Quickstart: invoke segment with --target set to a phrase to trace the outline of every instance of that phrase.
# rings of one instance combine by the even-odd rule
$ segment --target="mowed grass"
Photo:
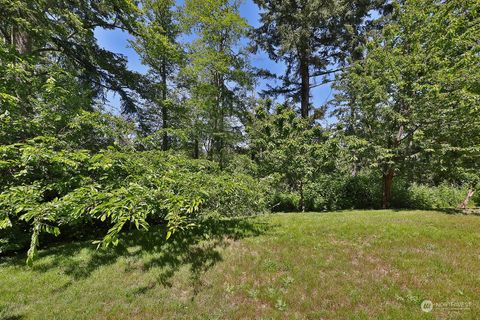
[[[33,268],[25,267],[24,257],[2,258],[0,265],[0,318],[7,319],[472,319],[480,317],[480,217],[420,211],[350,211],[333,213],[277,214],[207,223],[204,229],[181,234],[166,242],[161,229],[147,233],[133,232],[125,235],[125,246],[107,250],[96,250],[90,241],[61,245],[41,250]],[[420,303],[427,299],[435,303],[432,313],[421,312]]]

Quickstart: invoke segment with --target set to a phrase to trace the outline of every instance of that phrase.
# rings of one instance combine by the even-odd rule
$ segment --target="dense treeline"
[[[118,233],[129,228],[148,229],[150,224],[166,223],[168,238],[176,231],[199,223],[202,217],[254,214],[269,210],[332,210],[352,208],[429,208],[464,207],[473,205],[480,178],[480,3],[475,0],[438,1],[434,0],[290,1],[254,0],[260,9],[260,27],[253,29],[239,13],[240,0],[186,0],[179,4],[172,0],[74,0],[68,1],[46,0],[20,1],[0,0],[0,253],[28,248],[30,263],[41,240],[51,234],[94,234],[93,229],[104,233],[99,245],[118,245]],[[131,37],[130,43],[149,70],[145,75],[127,69],[127,58],[100,47],[94,33],[97,28],[126,31]],[[250,57],[256,50],[264,50],[272,60],[285,64],[285,73],[277,74],[251,66]],[[332,84],[336,95],[323,106],[312,98],[312,88]],[[105,111],[106,97],[113,92],[122,99],[118,116]],[[259,83],[267,83],[264,91],[256,93]],[[322,125],[327,117],[333,125]]]

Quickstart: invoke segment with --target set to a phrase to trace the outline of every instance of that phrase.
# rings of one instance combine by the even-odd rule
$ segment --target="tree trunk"
[[[220,79],[219,88],[221,88],[220,93],[219,102],[220,100],[219,107],[219,114],[220,112],[219,119],[219,131],[221,135],[217,140],[217,150],[219,159],[219,163],[220,169],[224,170],[225,164],[224,154],[225,140],[224,136],[225,132],[225,114],[224,110],[225,106],[225,102],[223,96],[223,87],[224,83],[223,76],[221,76]]]
[[[302,212],[305,212],[305,203],[304,194],[303,185],[303,181],[300,181],[299,187],[300,195],[300,208]]]
[[[392,189],[395,172],[393,165],[390,165],[387,169],[383,174],[383,194],[382,209],[386,209],[390,208],[392,195]],[[393,145],[395,149],[399,147],[404,135],[404,126],[400,125],[397,135],[394,141]]]
[[[199,159],[199,142],[197,138],[195,138],[194,141],[193,151],[193,155],[194,159]]]
[[[23,31],[19,29],[13,28],[11,38],[12,36],[11,42],[15,47],[17,51],[21,54],[29,54],[32,50],[32,43],[30,35]]]
[[[382,208],[385,209],[391,208],[390,207],[392,194],[392,190],[394,174],[394,170],[393,168],[389,168],[383,175],[383,195]]]
[[[346,129],[347,134],[352,136],[356,136],[356,111],[355,109],[356,101],[355,97],[351,97],[350,100],[350,105],[349,109],[350,113],[348,121],[347,131]],[[357,160],[356,150],[352,150],[353,159],[351,169],[351,175],[352,177],[356,177],[358,172],[358,164],[356,158]]]
[[[356,160],[354,160],[353,164],[352,162],[351,171],[351,177],[356,177],[358,173],[358,166]]]
[[[167,80],[166,67],[164,63],[162,66],[162,72],[161,76],[162,80],[162,123],[164,131],[163,130],[162,145],[162,150],[166,151],[167,150],[169,149],[169,143],[168,134],[166,130],[168,127],[168,109],[166,105],[167,95]]]
[[[475,194],[475,190],[471,189],[469,189],[466,197],[462,203],[460,204],[459,208],[462,209],[466,209],[470,200],[473,196]]]
[[[301,88],[301,93],[300,91],[301,99],[301,117],[305,119],[309,117],[310,97],[310,81],[309,64],[306,55],[303,55],[300,59],[300,66]]]

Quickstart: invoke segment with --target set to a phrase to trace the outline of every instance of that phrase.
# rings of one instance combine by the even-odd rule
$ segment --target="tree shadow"
[[[0,305],[0,320],[20,320],[25,318],[22,314],[18,314],[17,312],[10,310],[8,306],[6,306]]]
[[[437,208],[435,209],[427,209],[425,210],[431,211],[435,211],[450,215],[480,215],[480,208],[469,208],[465,209],[455,208]]]
[[[72,278],[54,291],[56,292],[63,291],[76,281],[90,277],[93,272],[101,267],[115,264],[120,258],[125,259],[125,272],[131,272],[138,269],[143,273],[155,268],[158,281],[136,289],[132,294],[137,295],[143,294],[159,285],[168,287],[172,285],[170,280],[181,267],[188,266],[190,273],[190,278],[195,296],[202,286],[201,276],[218,262],[222,260],[221,249],[226,247],[234,241],[246,238],[259,236],[267,233],[275,226],[254,218],[232,218],[230,219],[211,219],[203,221],[196,227],[176,233],[169,240],[165,239],[165,226],[152,227],[148,232],[136,230],[122,234],[120,244],[116,247],[96,250],[91,240],[86,241],[55,245],[44,250],[40,250],[31,270],[35,272],[47,272],[55,268]],[[25,265],[24,256],[18,257],[7,260],[7,264]]]
[[[465,209],[455,208],[432,208],[412,209],[408,209],[396,208],[391,210],[398,212],[408,211],[415,210],[421,210],[425,211],[438,212],[450,215],[480,215],[480,208],[469,208]]]
[[[450,215],[463,215],[467,214],[465,210],[464,209],[454,208],[440,208],[436,209],[428,209],[428,211],[436,211]]]
[[[19,320],[24,319],[24,316],[20,315],[4,316],[6,317],[4,317],[0,315],[0,320]]]

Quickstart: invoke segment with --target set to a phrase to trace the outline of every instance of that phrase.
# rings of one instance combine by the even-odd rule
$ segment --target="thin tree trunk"
[[[394,170],[391,166],[383,175],[383,195],[382,208],[385,209],[389,209],[391,204],[392,190],[394,175]]]
[[[468,204],[475,193],[475,190],[471,189],[469,189],[467,195],[464,200],[460,205],[459,208],[462,209],[466,209],[468,206]]]
[[[358,166],[356,162],[355,163],[355,159],[353,163],[352,162],[351,171],[351,177],[356,177],[358,173]]]
[[[197,138],[195,138],[194,141],[193,151],[193,155],[194,159],[199,159],[199,142]]]
[[[347,134],[352,136],[356,136],[355,117],[356,114],[355,109],[356,101],[355,97],[352,97],[350,103],[350,112],[347,129]],[[351,167],[351,175],[352,177],[356,177],[358,172],[358,164],[356,158],[356,150],[352,150],[353,155],[353,159]]]
[[[310,97],[310,77],[308,60],[305,54],[300,58],[300,66],[301,88],[301,93],[300,91],[301,99],[301,117],[305,119],[309,117]]]
[[[219,77],[219,81],[218,86],[220,91],[219,102],[219,110],[220,114],[219,119],[219,131],[221,132],[221,136],[218,140],[218,152],[220,169],[224,169],[225,164],[224,163],[224,150],[225,140],[223,134],[224,136],[225,130],[225,105],[226,101],[225,101],[223,93],[224,87],[224,77],[225,76],[221,75]]]
[[[300,208],[302,212],[305,212],[305,203],[304,194],[303,185],[303,181],[300,181],[299,187],[300,195]]]
[[[395,173],[394,167],[391,164],[383,174],[383,194],[382,209],[386,209],[390,208],[392,195],[392,191],[393,181]],[[403,138],[404,134],[404,126],[400,125],[396,138],[394,142],[394,148],[398,148]]]
[[[165,151],[169,149],[169,143],[168,134],[166,130],[168,127],[168,109],[166,105],[167,95],[167,80],[166,67],[164,63],[162,66],[162,75],[161,73],[162,81],[162,121],[164,132],[163,130],[162,146],[162,150],[164,150]]]
[[[214,152],[216,141],[215,137],[213,134],[212,137],[208,139],[207,140],[204,144],[204,145],[206,152],[207,158],[208,160],[213,161],[214,157]],[[216,132],[217,125],[216,124],[217,121],[215,119],[214,124],[214,131],[212,132]]]

